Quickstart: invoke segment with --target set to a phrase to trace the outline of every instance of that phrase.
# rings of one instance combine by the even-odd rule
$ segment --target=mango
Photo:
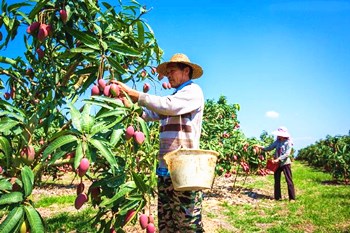
[[[150,84],[149,83],[145,83],[143,86],[143,92],[146,93],[150,90]]]
[[[59,11],[60,17],[61,19],[64,24],[67,22],[68,16],[66,10],[62,9]]]
[[[23,221],[23,223],[21,225],[20,229],[20,233],[27,233],[28,225],[29,224],[25,221]]]
[[[145,214],[141,214],[139,218],[139,222],[142,229],[146,229],[146,228],[148,225],[148,216]]]
[[[137,212],[133,209],[132,209],[128,210],[128,211],[125,217],[124,224],[125,225],[127,223],[133,218],[136,213]]]
[[[45,56],[45,52],[40,48],[39,47],[36,51],[38,55],[38,58],[41,59]]]
[[[140,131],[136,131],[133,136],[135,141],[136,141],[136,143],[140,145],[144,142],[145,138],[144,134],[142,134],[144,133]]]
[[[113,82],[110,86],[110,94],[111,92],[112,96],[117,97],[120,95],[120,89],[118,85],[114,83]]]
[[[77,190],[77,195],[78,195],[84,192],[85,187],[84,183],[79,183],[77,186],[76,192]]]
[[[101,201],[101,197],[99,196],[101,192],[100,188],[98,187],[93,187],[91,188],[90,186],[90,192],[92,199],[93,199],[98,202]]]
[[[27,32],[28,34],[32,34],[39,29],[40,23],[41,22],[33,22],[29,27],[28,25]]]
[[[87,171],[89,168],[90,163],[88,159],[87,158],[83,158],[80,162],[79,167],[82,171]]]
[[[82,207],[85,202],[87,202],[88,199],[86,194],[85,193],[81,193],[78,195],[77,196],[75,200],[75,208],[78,210]]]
[[[9,92],[5,92],[7,93],[4,93],[4,98],[7,100],[9,100],[11,96]]]
[[[110,97],[110,85],[106,85],[103,91],[103,94],[108,97],[109,95]]]
[[[147,226],[146,231],[148,233],[155,233],[155,229],[156,231],[154,224],[153,223],[149,223]]]
[[[135,132],[134,128],[132,127],[134,126],[128,126],[126,130],[125,137],[127,140],[128,140],[133,137],[133,136]]]
[[[98,86],[101,91],[103,91],[106,85],[106,81],[105,80],[101,78],[101,79],[98,80]]]
[[[154,218],[152,214],[150,214],[148,218],[148,222],[150,223],[154,223]]]
[[[100,90],[98,86],[96,85],[94,85],[91,90],[91,95],[100,95]]]
[[[27,146],[23,148],[22,149],[20,155],[21,153],[22,158],[24,158],[27,163],[30,164],[34,161],[35,157],[35,151],[33,146],[32,145],[28,145],[30,146]]]
[[[42,24],[39,26],[39,30],[37,36],[39,41],[42,42],[43,42],[48,35],[49,34],[47,30],[47,26],[46,24]]]

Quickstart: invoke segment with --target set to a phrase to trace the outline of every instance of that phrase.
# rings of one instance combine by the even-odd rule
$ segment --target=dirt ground
[[[240,205],[249,203],[253,205],[259,204],[259,199],[270,199],[272,202],[272,197],[270,196],[269,191],[242,189],[238,185],[244,181],[238,179],[234,188],[233,185],[235,178],[234,176],[227,178],[223,177],[216,177],[212,189],[204,191],[203,212],[202,216],[205,231],[209,233],[215,233],[219,229],[224,229],[230,232],[238,232],[229,222],[226,215],[224,213],[225,209],[221,206],[224,203],[235,205]],[[76,179],[69,185],[64,184],[46,185],[40,188],[36,188],[33,192],[34,200],[43,196],[58,195],[68,195],[76,192],[76,185],[80,182]],[[44,219],[45,218],[58,214],[61,212],[72,212],[77,211],[73,205],[63,208],[60,206],[53,205],[48,208],[38,208],[38,210]],[[144,232],[138,225],[136,226],[129,226],[126,230],[131,233]],[[153,202],[151,205],[152,214],[156,217],[156,207]],[[252,178],[248,177],[245,181],[246,184],[250,182]],[[90,185],[88,182],[84,182],[86,188]],[[267,177],[261,177],[261,179],[265,179]]]

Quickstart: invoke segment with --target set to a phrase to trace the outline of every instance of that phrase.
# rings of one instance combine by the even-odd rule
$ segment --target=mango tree
[[[349,183],[350,173],[350,135],[336,136],[332,136],[328,135],[325,139],[321,139],[313,144],[306,147],[300,150],[296,158],[299,160],[305,161],[311,166],[322,169],[327,172],[331,173],[335,181],[343,180],[347,184]]]
[[[240,109],[240,104],[229,104],[225,96],[220,96],[218,100],[207,100],[205,104],[201,142],[201,148],[214,150],[219,152],[219,157],[217,162],[216,171],[217,176],[223,175],[227,177],[235,176],[234,187],[239,174],[246,177],[251,174],[254,174],[259,168],[259,171],[265,167],[264,154],[255,146],[266,144],[262,139],[259,140],[255,138],[247,138],[240,128],[240,123],[237,116]]]
[[[94,182],[90,188],[78,186],[75,206],[78,210],[91,196],[92,203],[99,209],[94,222],[100,231],[119,230],[121,233],[124,225],[131,221],[146,204],[155,186],[154,168],[157,148],[152,145],[152,139],[157,136],[140,117],[141,109],[136,105],[126,108],[119,97],[120,90],[113,84],[113,80],[132,83],[135,89],[146,79],[156,80],[155,66],[160,62],[162,51],[158,45],[151,27],[142,19],[149,12],[145,7],[134,1],[127,5],[113,6],[106,2],[75,0],[40,0],[32,2],[21,2],[10,5],[2,1],[0,21],[1,36],[0,49],[7,49],[11,43],[16,43],[16,48],[23,51],[19,57],[8,57],[0,56],[0,89],[3,96],[0,100],[0,211],[4,217],[1,221],[0,232],[18,232],[21,228],[33,232],[44,232],[44,222],[31,200],[31,192],[40,181],[41,175],[45,172],[56,172],[55,167],[68,164],[80,179],[89,179]],[[126,132],[127,126],[132,126],[134,131],[130,136],[130,131]]]

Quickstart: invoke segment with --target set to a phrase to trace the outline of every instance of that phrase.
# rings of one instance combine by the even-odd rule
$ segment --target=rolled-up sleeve
[[[275,140],[273,143],[268,146],[263,148],[264,151],[270,151],[274,149],[275,148],[276,148],[277,143]]]
[[[196,84],[192,84],[185,87],[176,93],[177,94],[162,97],[162,96],[151,95],[146,93],[140,93],[138,101],[139,105],[144,107],[156,114],[160,115],[164,115],[173,116],[180,115],[191,112],[196,109],[198,109],[202,107],[204,100],[203,94],[201,88]]]

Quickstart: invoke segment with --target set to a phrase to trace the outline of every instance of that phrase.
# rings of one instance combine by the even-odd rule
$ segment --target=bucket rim
[[[191,148],[183,148],[181,145],[179,148],[174,150],[167,153],[163,156],[164,160],[166,157],[169,157],[182,151],[194,151],[205,152],[205,154],[208,154],[213,155],[217,157],[219,156],[219,152],[212,150],[197,149]]]

